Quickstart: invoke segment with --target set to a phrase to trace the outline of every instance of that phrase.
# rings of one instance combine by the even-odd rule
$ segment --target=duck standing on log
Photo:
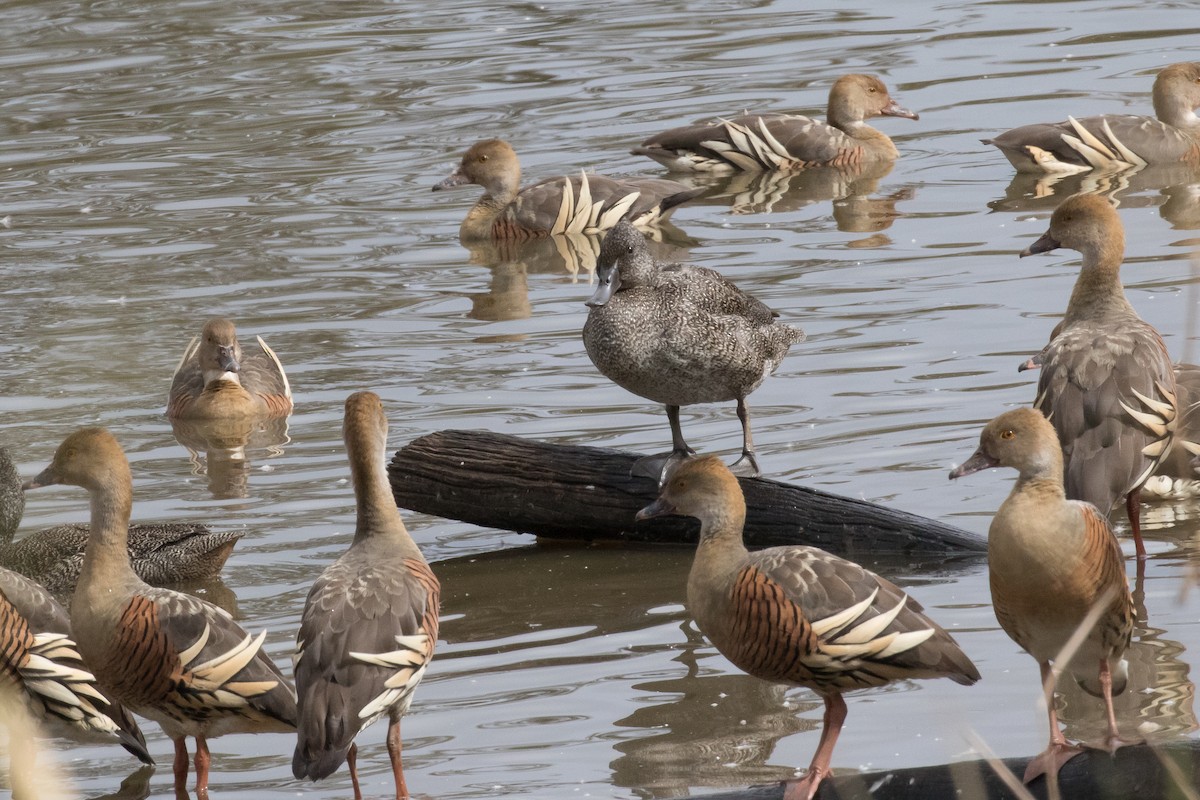
[[[988,538],[989,581],[995,614],[1003,630],[1038,662],[1048,707],[1050,739],[1047,749],[1029,762],[1024,777],[1025,783],[1048,771],[1056,774],[1063,764],[1083,750],[1065,739],[1058,724],[1053,693],[1052,660],[1059,671],[1069,671],[1082,688],[1105,701],[1108,730],[1105,746],[1111,751],[1128,742],[1119,736],[1112,698],[1127,689],[1128,671],[1124,655],[1130,645],[1135,614],[1119,544],[1107,517],[1093,504],[1068,499],[1063,490],[1063,455],[1053,427],[1036,409],[1016,409],[996,417],[983,429],[977,451],[949,475],[952,480],[990,467],[1011,467],[1018,471],[1018,480],[992,520]],[[1082,625],[1087,627],[1081,647],[1063,663],[1058,662],[1068,641]]]
[[[387,747],[392,766],[397,800],[408,797],[401,759],[400,719],[409,707],[433,654],[439,627],[440,584],[403,524],[386,475],[387,422],[379,396],[366,391],[353,394],[346,400],[343,432],[357,504],[357,526],[350,548],[321,574],[308,595],[297,638],[294,669],[299,701],[298,739],[293,758],[293,772],[297,778],[321,779],[335,771],[344,759],[348,765],[356,800],[362,799],[357,770],[355,737],[364,728],[385,715],[388,719]]]
[[[825,709],[821,740],[805,777],[788,783],[784,800],[810,800],[830,770],[831,756],[847,713],[843,692],[913,679],[946,677],[966,686],[979,681],[980,673],[947,632],[922,613],[922,607],[897,586],[854,563],[810,546],[774,547],[750,553],[742,542],[746,505],[737,479],[716,457],[709,456],[682,462],[669,473],[657,501],[638,512],[638,520],[671,513],[700,519],[700,538],[687,586],[688,608],[700,629],[724,656],[742,671],[766,680],[810,688],[823,698]]]
[[[546,179],[524,188],[520,186],[520,166],[514,149],[502,139],[488,139],[475,144],[463,155],[460,165],[454,173],[432,188],[437,191],[472,183],[482,186],[485,192],[460,225],[460,238],[465,242],[488,240],[522,241],[558,234],[597,234],[610,228],[625,216],[640,228],[652,227],[668,217],[677,206],[703,193],[703,188],[690,188],[674,181],[657,178],[615,179],[582,171],[578,177],[564,176]]]
[[[1082,266],[1057,333],[1040,355],[1041,367],[1034,406],[1051,421],[1063,449],[1066,497],[1091,503],[1107,515],[1124,499],[1139,559],[1147,557],[1140,529],[1140,488],[1170,450],[1179,415],[1174,369],[1160,333],[1139,317],[1124,295],[1119,272],[1124,253],[1125,234],[1118,213],[1102,196],[1081,193],[1065,200],[1053,213],[1048,231],[1021,253],[1022,257],[1063,247],[1081,252]]]
[[[587,354],[600,372],[625,390],[665,405],[674,445],[670,454],[648,457],[635,464],[633,472],[658,479],[666,465],[694,453],[682,436],[679,418],[680,406],[735,400],[743,432],[742,455],[733,466],[738,475],[758,476],[746,398],[778,367],[791,345],[804,340],[803,330],[777,321],[777,314],[711,269],[687,265],[662,263],[654,259],[642,234],[624,220],[605,235],[597,263],[598,288],[586,304],[590,309],[582,333]]]
[[[68,436],[58,448],[51,464],[25,486],[26,490],[60,484],[84,487],[91,497],[90,537],[80,578],[71,605],[71,626],[78,649],[106,693],[135,712],[159,723],[174,743],[174,785],[177,796],[185,796],[189,766],[185,737],[195,736],[196,795],[206,798],[211,758],[206,739],[234,732],[291,732],[296,728],[296,698],[293,689],[262,648],[266,633],[253,638],[226,611],[193,596],[144,584],[131,569],[126,541],[132,501],[132,480],[128,462],[117,440],[104,428],[84,428]]]
[[[893,116],[917,120],[919,115],[898,105],[878,77],[862,74],[849,74],[838,79],[830,90],[826,123],[804,116],[783,114],[749,114],[714,123],[690,125],[672,129],[652,137],[630,152],[650,157],[672,170],[692,172],[714,172],[792,170],[815,166],[859,167],[865,164],[896,159],[899,154],[892,140],[884,133],[866,124],[864,120],[878,116]]]
[[[286,416],[293,411],[292,391],[279,358],[260,336],[255,337],[259,350],[244,351],[238,341],[234,322],[224,318],[215,318],[206,322],[199,337],[193,338],[176,368],[169,394],[166,414],[170,419],[215,420],[250,417],[271,417]]]
[[[1015,128],[983,142],[997,147],[1019,172],[1070,174],[1096,169],[1121,170],[1146,166],[1181,163],[1200,167],[1200,119],[1195,112],[1200,106],[1200,63],[1183,62],[1164,67],[1157,75],[1152,89],[1153,105],[1157,118],[1137,115],[1100,115],[1054,123],[1037,123]]]

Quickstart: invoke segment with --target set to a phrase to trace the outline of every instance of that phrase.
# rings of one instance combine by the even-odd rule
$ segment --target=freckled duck
[[[1157,118],[1135,115],[1101,115],[1077,119],[1069,117],[1066,122],[1032,124],[1013,129],[983,143],[997,146],[1018,171],[1038,173],[1074,173],[1097,169],[1119,170],[1150,165],[1180,163],[1200,166],[1200,120],[1195,113],[1200,104],[1200,63],[1184,63],[1169,65],[1159,72],[1153,87],[1153,104]]]
[[[25,575],[56,595],[68,596],[73,592],[82,567],[89,531],[88,524],[66,524],[31,533],[13,543],[13,537],[21,520],[25,501],[20,479],[6,449],[0,446],[0,565]],[[210,579],[218,575],[236,543],[244,533],[240,531],[213,532],[206,525],[190,523],[132,524],[127,535],[132,567],[141,579],[153,585],[173,584]]]
[[[598,233],[612,227],[621,217],[628,217],[637,227],[651,227],[663,220],[679,205],[703,193],[703,189],[690,188],[674,181],[655,178],[615,179],[583,172],[579,175],[549,178],[522,189],[520,185],[520,166],[515,152],[506,141],[490,139],[476,143],[464,154],[458,170],[432,188],[437,191],[472,183],[482,186],[486,190],[460,226],[460,238],[465,241],[488,240],[523,240],[570,233]]]
[[[1107,747],[1112,751],[1126,742],[1119,735],[1111,698],[1125,690],[1128,668],[1123,656],[1130,644],[1135,619],[1120,546],[1105,515],[1091,503],[1068,500],[1063,490],[1063,456],[1053,426],[1035,409],[1015,409],[988,422],[981,435],[979,447],[969,460],[950,473],[951,480],[990,467],[1010,467],[1019,471],[1017,482],[990,524],[988,543],[989,578],[995,614],[1005,633],[1038,661],[1048,706],[1050,737],[1049,748],[1029,763],[1024,778],[1027,783],[1044,772],[1055,772],[1081,749],[1067,742],[1058,726],[1053,696],[1051,665],[1094,607],[1099,614],[1073,657],[1059,668],[1068,670],[1085,690],[1104,699],[1108,724]]]
[[[791,345],[804,339],[801,329],[777,321],[775,312],[710,269],[680,264],[663,264],[654,259],[642,234],[623,221],[605,235],[597,265],[598,288],[586,304],[590,309],[582,334],[587,353],[599,371],[624,389],[666,406],[674,446],[667,461],[683,459],[693,452],[682,436],[678,414],[682,405],[735,400],[743,431],[743,453],[734,466],[741,474],[758,475],[746,398],[778,367]],[[658,478],[664,468],[663,456],[651,456],[635,465],[636,472]]]
[[[864,120],[879,116],[894,116],[917,120],[918,114],[901,107],[891,98],[885,85],[874,75],[850,74],[837,79],[830,91],[826,124],[805,116],[774,113],[745,115],[714,123],[684,126],[655,135],[630,152],[650,157],[672,170],[698,172],[756,171],[798,169],[817,165],[854,166],[880,161],[894,160],[899,155],[892,140],[882,132],[866,124]]]
[[[15,572],[0,567],[0,684],[16,690],[33,717],[50,733],[82,741],[120,744],[145,764],[153,764],[140,729],[125,709],[107,698],[96,685],[96,679],[81,658],[71,637],[69,619],[66,611],[43,587]]]
[[[256,337],[258,350],[244,351],[238,341],[234,324],[229,319],[215,318],[206,323],[199,337],[193,338],[176,369],[170,390],[166,415],[173,419],[214,419],[256,416],[285,416],[293,410],[292,392],[281,363],[275,353],[261,337]]]
[[[1020,255],[1024,256],[1064,247],[1081,252],[1082,266],[1058,333],[1044,349],[1035,406],[1051,420],[1064,452],[1066,497],[1092,503],[1106,515],[1124,498],[1140,559],[1146,557],[1139,524],[1139,489],[1171,448],[1177,423],[1178,410],[1174,372],[1164,342],[1156,330],[1140,319],[1126,298],[1118,275],[1124,252],[1124,232],[1116,210],[1100,196],[1079,193],[1065,200],[1052,214],[1049,230]]]
[[[294,670],[299,700],[298,739],[292,763],[296,778],[324,779],[347,760],[356,800],[361,800],[354,740],[359,731],[385,715],[389,721],[387,744],[398,798],[408,798],[401,760],[400,718],[406,711],[432,657],[438,633],[439,583],[401,521],[385,471],[387,422],[379,396],[366,391],[353,394],[346,400],[343,432],[357,504],[357,526],[350,548],[321,574],[308,595],[297,638]]]
[[[750,553],[743,543],[745,500],[736,478],[717,458],[709,456],[681,462],[668,474],[658,500],[638,513],[639,520],[671,513],[700,519],[700,538],[687,586],[688,608],[700,628],[722,654],[743,671],[766,680],[810,688],[821,696],[825,704],[824,725],[817,750],[805,778],[788,784],[786,800],[808,800],[830,772],[830,760],[847,711],[841,693],[910,679],[946,677],[966,686],[975,683],[981,675],[946,631],[923,614],[922,606],[895,585],[856,564],[810,546],[775,547]]]
[[[174,773],[176,794],[186,793],[188,758],[185,736],[196,736],[197,795],[206,797],[210,757],[206,739],[232,732],[293,731],[296,718],[295,693],[261,646],[266,632],[252,638],[226,611],[189,595],[144,584],[131,569],[126,542],[132,499],[132,481],[128,463],[118,442],[103,428],[84,428],[68,436],[59,447],[50,466],[24,486],[27,490],[57,484],[81,486],[91,495],[91,533],[80,578],[71,605],[71,625],[80,652],[106,692],[134,712],[158,722],[175,744]]]

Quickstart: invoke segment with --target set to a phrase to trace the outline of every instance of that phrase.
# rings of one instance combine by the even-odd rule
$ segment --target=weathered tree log
[[[1059,774],[1060,797],[1064,800],[1113,800],[1128,798],[1140,800],[1175,800],[1194,796],[1200,781],[1200,741],[1190,739],[1163,745],[1140,745],[1121,748],[1112,758],[1106,752],[1088,750],[1067,763]],[[898,769],[836,777],[823,782],[814,800],[928,800],[932,798],[956,798],[960,800],[1009,800],[1017,797],[1002,781],[987,761],[977,760],[924,767]],[[700,800],[781,800],[784,790],[782,783],[741,790],[699,795]],[[1047,781],[1041,776],[1027,787],[1035,798],[1048,798]],[[1023,774],[1028,758],[1010,758],[1002,761],[1018,778]]]
[[[472,523],[551,538],[587,541],[604,540],[685,544],[697,541],[698,525],[695,519],[671,517],[635,522],[635,513],[654,499],[657,487],[653,480],[629,475],[637,455],[616,450],[535,442],[491,432],[446,430],[420,437],[398,451],[387,468],[399,507]],[[862,501],[768,479],[740,479],[748,507],[745,536],[751,548],[795,543],[817,546],[847,558],[862,558],[877,554],[976,554],[986,551],[985,542],[969,532],[913,514]]]

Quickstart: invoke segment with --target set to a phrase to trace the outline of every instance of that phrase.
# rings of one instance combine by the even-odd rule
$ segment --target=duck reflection
[[[272,456],[282,455],[284,444],[289,443],[287,417],[268,418],[252,418],[197,420],[172,420],[172,429],[176,438],[188,451],[194,475],[207,474],[210,491],[216,499],[244,498],[249,496],[248,478],[251,470],[249,453],[262,449]]]
[[[1090,193],[1104,196],[1121,208],[1143,208],[1158,207],[1159,213],[1175,230],[1200,230],[1200,168],[1183,164],[1151,166],[1135,171],[1113,172],[1096,171],[1071,175],[1042,175],[1017,172],[1008,186],[1004,197],[987,204],[994,211],[1016,212],[1051,211],[1065,198],[1075,193]]]
[[[912,187],[903,187],[885,196],[875,197],[880,181],[890,173],[895,165],[891,162],[862,165],[857,168],[817,167],[797,171],[741,172],[718,176],[690,176],[688,181],[709,187],[705,194],[693,202],[714,205],[728,205],[730,212],[737,215],[796,211],[811,205],[831,201],[833,216],[839,231],[858,233],[877,233],[890,227],[901,214],[896,207],[899,202],[911,199],[916,195]]]
[[[688,621],[681,627],[687,638],[686,649],[674,660],[686,666],[686,675],[636,684],[631,688],[654,695],[663,702],[643,706],[613,725],[655,733],[618,742],[614,748],[623,754],[611,763],[615,786],[635,787],[650,797],[684,797],[695,787],[714,787],[779,782],[795,777],[795,766],[767,764],[778,741],[791,734],[820,728],[820,719],[802,716],[821,709],[822,703],[811,691],[791,690],[795,699],[789,700],[787,687],[742,674],[703,674],[700,658],[718,658],[714,652],[702,656],[699,651],[707,646],[696,627]]]

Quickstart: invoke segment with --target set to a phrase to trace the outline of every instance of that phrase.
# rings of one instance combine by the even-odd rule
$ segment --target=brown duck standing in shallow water
[[[1018,409],[1004,413],[988,423],[981,434],[979,447],[968,461],[950,473],[951,480],[989,467],[1010,467],[1018,470],[1018,480],[991,523],[988,540],[989,579],[996,618],[1006,633],[1038,662],[1047,699],[1051,740],[1046,750],[1029,763],[1024,778],[1027,783],[1045,772],[1057,772],[1066,761],[1083,751],[1067,742],[1057,724],[1050,661],[1056,661],[1067,642],[1094,609],[1099,613],[1077,652],[1062,668],[1070,672],[1085,690],[1104,699],[1108,724],[1107,746],[1111,751],[1125,743],[1118,732],[1112,698],[1126,689],[1127,667],[1123,657],[1131,642],[1134,610],[1119,545],[1106,516],[1090,503],[1068,500],[1064,493],[1062,452],[1051,424],[1035,409]]]
[[[132,481],[128,462],[117,440],[103,428],[84,428],[65,438],[47,469],[25,485],[26,490],[57,484],[85,487],[91,497],[90,537],[80,578],[71,605],[71,624],[79,650],[107,694],[137,713],[159,723],[175,745],[174,774],[176,794],[185,793],[189,766],[185,736],[196,737],[197,795],[206,798],[210,760],[207,738],[235,732],[289,732],[295,730],[296,700],[291,686],[261,648],[266,632],[252,638],[226,611],[192,596],[144,584],[131,569],[126,541],[132,502]]]
[[[884,133],[866,124],[864,120],[879,116],[894,116],[917,120],[919,115],[900,106],[891,98],[885,85],[875,75],[851,74],[839,78],[830,90],[826,123],[803,116],[782,114],[757,114],[740,116],[714,123],[690,125],[672,129],[652,137],[630,152],[650,157],[672,170],[694,172],[754,171],[799,169],[814,166],[856,167],[869,163],[894,160],[899,154],[892,140]]]
[[[1200,167],[1200,118],[1195,114],[1200,105],[1200,63],[1185,62],[1170,65],[1160,71],[1153,85],[1153,104],[1157,118],[1134,115],[1104,115],[1080,118],[1068,118],[1067,122],[1030,124],[1010,130],[984,142],[996,146],[1019,172],[1071,174],[1095,169],[1118,170],[1154,165],[1182,163]]]
[[[26,576],[54,594],[68,596],[73,592],[81,570],[89,532],[88,524],[66,524],[27,534],[14,543],[13,537],[22,519],[25,501],[19,476],[6,449],[0,446],[0,564]],[[193,523],[131,524],[128,535],[131,565],[140,578],[153,586],[211,579],[218,575],[243,531],[212,532],[207,525]]]
[[[293,772],[297,778],[321,779],[335,771],[344,759],[348,764],[356,800],[361,800],[354,740],[360,730],[385,715],[389,721],[387,745],[392,765],[397,799],[408,797],[401,760],[400,718],[407,711],[434,651],[438,630],[439,583],[403,524],[385,472],[387,422],[379,397],[370,391],[352,394],[345,403],[344,437],[357,504],[357,528],[349,550],[319,576],[307,598],[298,635],[294,669],[299,700],[298,739],[293,758]]]
[[[154,764],[137,723],[126,710],[103,694],[94,676],[83,661],[71,636],[69,618],[65,610],[45,589],[16,572],[0,567],[0,689],[13,688],[30,714],[49,733],[87,742],[118,743],[145,764]],[[32,769],[31,757],[20,755],[24,742],[10,741],[10,767]],[[6,702],[12,697],[0,690],[0,702]]]
[[[585,304],[590,308],[582,333],[587,354],[600,372],[626,390],[666,406],[674,447],[668,455],[647,457],[634,465],[636,473],[658,478],[666,464],[694,453],[683,438],[679,418],[680,406],[698,403],[736,401],[743,432],[742,454],[733,467],[739,474],[757,475],[759,470],[755,454],[746,399],[778,366],[792,344],[804,340],[803,330],[778,321],[775,312],[712,270],[688,265],[659,263],[651,254],[643,235],[623,221],[605,236],[597,264],[597,290]]]
[[[704,188],[691,188],[673,181],[657,178],[615,179],[583,172],[578,175],[549,178],[524,188],[520,186],[520,166],[515,152],[506,141],[490,139],[476,143],[465,153],[457,170],[432,188],[437,191],[472,183],[482,186],[485,192],[460,225],[460,238],[466,242],[485,240],[526,240],[558,234],[598,234],[610,228],[623,217],[642,228],[652,227],[668,217],[675,207],[703,193]]]
[[[922,606],[895,585],[856,564],[811,546],[776,547],[750,553],[742,542],[746,505],[736,477],[716,458],[711,456],[684,461],[668,474],[658,500],[638,513],[638,520],[671,513],[700,519],[700,540],[688,581],[688,608],[702,631],[737,668],[762,679],[810,688],[821,696],[825,704],[824,725],[817,750],[805,778],[788,784],[785,800],[809,800],[829,773],[831,756],[848,709],[841,693],[910,679],[947,677],[966,686],[980,679],[978,671],[947,632],[923,614]]]
[[[234,324],[229,319],[215,318],[206,323],[200,335],[191,341],[176,369],[170,390],[166,414],[171,419],[205,420],[263,416],[287,416],[294,406],[289,382],[277,355],[261,337],[256,337],[258,350],[244,351],[238,341]]]
[[[1048,252],[1063,246],[1081,252],[1082,266],[1058,332],[1040,355],[1041,368],[1035,405],[1052,423],[1064,451],[1066,497],[1092,503],[1106,515],[1124,499],[1139,558],[1147,556],[1140,532],[1140,488],[1171,448],[1179,412],[1173,367],[1161,335],[1139,317],[1124,295],[1119,273],[1124,253],[1124,231],[1116,211],[1107,201],[1097,195],[1082,194],[1069,197],[1053,213],[1048,231],[1020,255]]]

